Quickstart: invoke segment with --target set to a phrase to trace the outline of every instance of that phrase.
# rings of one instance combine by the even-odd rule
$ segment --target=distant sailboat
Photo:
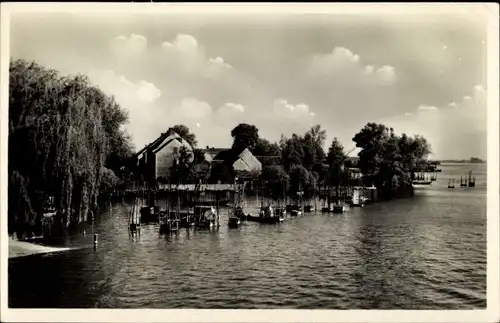
[[[453,179],[449,179],[448,188],[452,188],[451,189],[455,188],[454,181]]]
[[[468,186],[471,187],[475,187],[475,176],[472,180],[472,175],[471,177],[472,171],[469,171],[469,175]]]

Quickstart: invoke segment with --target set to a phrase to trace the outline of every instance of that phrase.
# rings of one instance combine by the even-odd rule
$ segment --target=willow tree
[[[43,214],[44,204],[48,197],[53,197],[57,220],[65,227],[85,221],[90,210],[96,206],[102,177],[106,172],[105,163],[112,151],[113,143],[121,142],[119,128],[127,120],[126,115],[114,100],[92,85],[85,76],[62,77],[56,71],[47,69],[35,63],[15,59],[10,65],[9,104],[9,148],[8,153],[9,167],[9,208],[9,231],[24,234],[39,226]]]

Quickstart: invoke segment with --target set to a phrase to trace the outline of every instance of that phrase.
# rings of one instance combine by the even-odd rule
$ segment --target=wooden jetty
[[[154,185],[147,186],[146,184],[138,185],[134,183],[124,190],[122,194],[124,198],[128,198],[143,197],[148,194],[152,194],[156,198],[165,198],[170,196],[180,194],[181,205],[185,206],[192,205],[193,197],[196,194],[196,203],[201,204],[208,204],[218,202],[220,206],[231,202],[233,192],[241,189],[241,184],[208,184],[204,183],[190,184],[162,184],[158,183]]]
[[[295,202],[286,206],[286,211],[290,213],[291,216],[301,216],[304,212],[303,197],[304,191],[300,191],[296,193],[296,197],[293,202]]]

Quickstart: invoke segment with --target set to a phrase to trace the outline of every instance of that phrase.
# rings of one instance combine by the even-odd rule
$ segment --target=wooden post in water
[[[219,192],[216,187],[215,189],[215,193],[216,205],[216,215],[217,227],[221,226],[220,225],[220,221],[219,202]]]

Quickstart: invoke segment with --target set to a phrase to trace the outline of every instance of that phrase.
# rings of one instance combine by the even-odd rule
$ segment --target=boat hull
[[[238,228],[241,224],[241,220],[237,217],[230,217],[228,221],[228,226],[231,228]]]
[[[284,221],[284,218],[279,216],[275,216],[271,217],[263,216],[265,217],[257,216],[247,215],[247,221],[254,222],[262,223],[267,224],[274,224],[279,223]]]
[[[159,218],[159,215],[160,211],[158,206],[145,206],[140,209],[140,215],[141,215],[140,220],[143,224],[144,223],[158,222]]]

